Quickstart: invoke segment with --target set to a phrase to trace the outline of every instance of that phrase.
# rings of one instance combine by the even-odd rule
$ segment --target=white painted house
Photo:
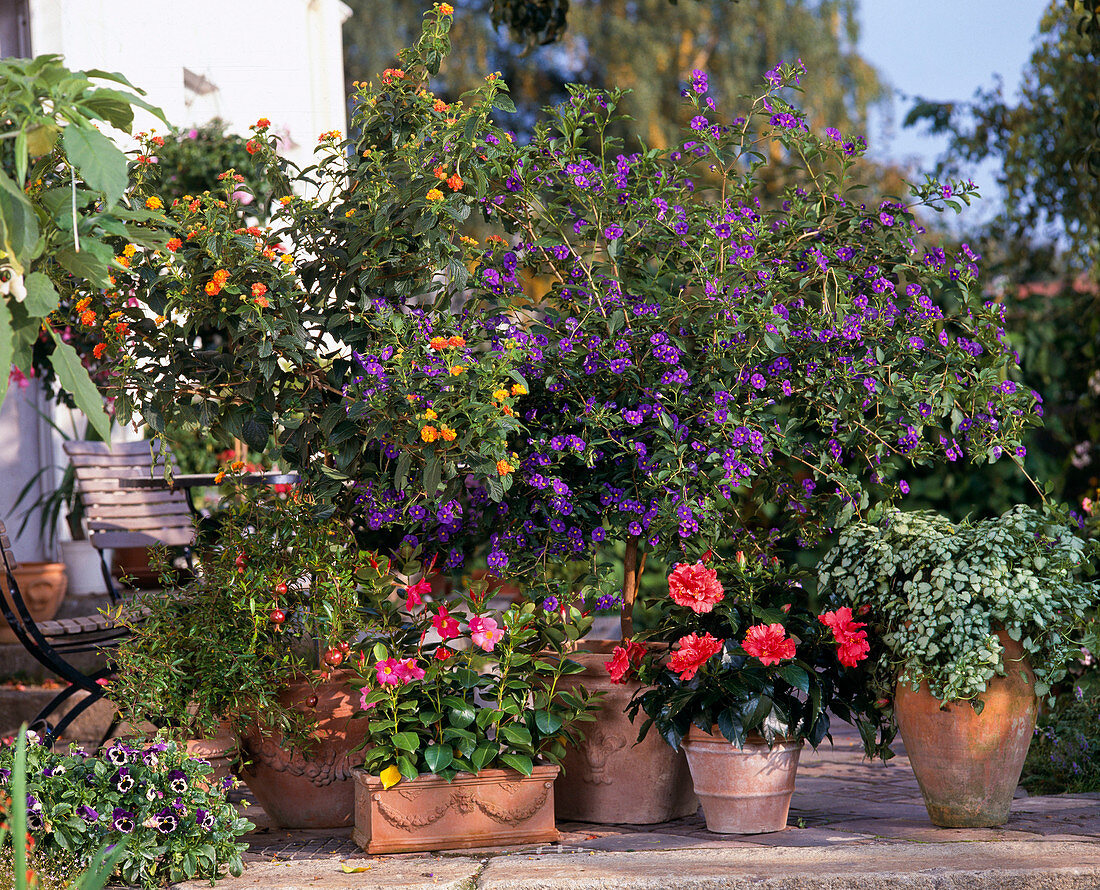
[[[0,56],[25,56],[60,53],[71,70],[95,68],[122,73],[177,127],[199,125],[219,116],[232,131],[244,134],[259,117],[267,117],[283,140],[282,152],[296,164],[308,164],[320,132],[347,129],[340,27],[352,11],[339,0],[145,0],[0,0]],[[0,515],[13,533],[19,524],[11,508],[20,489],[39,467],[63,462],[59,444],[38,412],[48,410],[33,383],[21,390],[13,386],[0,414]],[[50,558],[32,522],[26,534],[14,541],[15,556],[22,561]],[[136,130],[158,126],[154,116],[140,110]]]

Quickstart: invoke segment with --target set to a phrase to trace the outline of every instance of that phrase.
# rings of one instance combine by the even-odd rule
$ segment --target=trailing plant
[[[368,721],[364,767],[388,785],[429,772],[450,780],[459,772],[477,773],[484,769],[505,767],[529,776],[537,762],[561,763],[567,744],[579,741],[579,723],[593,719],[594,701],[582,686],[559,687],[560,678],[583,671],[583,667],[565,657],[568,642],[575,642],[584,629],[576,608],[546,613],[530,603],[512,605],[499,615],[487,607],[487,586],[483,581],[452,600],[425,602],[431,586],[422,579],[405,587],[403,601],[380,600],[378,619],[363,643],[358,665],[362,712],[356,715]],[[415,575],[424,567],[415,560],[405,567]]]
[[[740,552],[722,560],[711,554],[695,564],[678,563],[669,574],[667,595],[660,603],[657,628],[617,647],[607,666],[615,683],[635,675],[644,685],[631,700],[630,717],[644,711],[639,740],[653,728],[675,749],[693,725],[708,733],[716,731],[741,748],[749,738],[762,738],[770,744],[778,740],[803,740],[816,747],[829,735],[831,714],[858,726],[868,748],[888,757],[889,733],[878,739],[874,705],[857,668],[872,649],[864,623],[855,620],[849,607],[820,613],[812,609],[796,574],[774,558],[760,554],[750,559]]]
[[[170,741],[135,747],[117,739],[99,758],[76,748],[65,754],[35,743],[29,732],[30,745],[0,747],[0,781],[24,807],[5,806],[3,816],[14,825],[17,833],[24,823],[42,856],[58,853],[75,856],[81,867],[89,866],[100,878],[97,887],[113,876],[128,884],[149,888],[200,877],[213,881],[225,873],[240,875],[243,870],[241,855],[248,846],[238,839],[254,825],[237,815],[225,794],[234,781],[212,783],[210,764],[189,758]],[[116,848],[106,860],[101,850],[108,845]],[[16,851],[16,876],[23,867]]]
[[[881,637],[887,652],[872,665],[874,682],[885,700],[891,698],[895,679],[916,688],[925,681],[933,696],[943,701],[970,701],[979,709],[977,698],[992,678],[1014,669],[1003,657],[1004,648],[997,635],[1000,630],[1019,643],[1036,676],[1035,693],[1041,697],[1066,676],[1068,666],[1080,655],[1080,642],[1072,637],[1083,630],[1100,592],[1097,582],[1085,580],[1095,549],[1058,518],[1018,505],[995,519],[956,523],[931,512],[887,511],[878,523],[849,525],[819,565],[819,590],[833,602],[869,611],[867,619],[873,636]]]
[[[293,678],[329,673],[344,661],[351,642],[362,628],[363,591],[382,582],[359,552],[349,527],[297,491],[281,496],[261,487],[241,487],[223,506],[217,531],[194,552],[200,576],[171,596],[151,592],[141,598],[143,617],[130,623],[131,638],[119,645],[116,655],[117,671],[109,692],[130,719],[166,726],[180,738],[214,734],[222,720],[230,720],[240,731],[253,724],[279,729],[305,746],[310,728],[304,714],[280,704],[279,693]],[[173,589],[171,572],[162,578],[167,589]]]

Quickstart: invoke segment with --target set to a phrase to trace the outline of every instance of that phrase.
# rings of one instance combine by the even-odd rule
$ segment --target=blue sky
[[[1043,11],[1050,5],[1047,0],[861,0],[859,12],[861,31],[859,46],[862,55],[879,69],[887,82],[901,94],[939,100],[968,100],[978,87],[992,87],[995,73],[1003,77],[1006,95],[1013,96],[1019,84],[1021,72],[1030,55]],[[919,135],[916,129],[902,129],[900,125],[912,102],[899,96],[894,101],[894,124],[892,129],[883,121],[875,121],[868,135],[871,156],[885,160],[914,160],[923,170],[944,150],[944,141]],[[974,175],[985,196],[994,197],[987,169]]]

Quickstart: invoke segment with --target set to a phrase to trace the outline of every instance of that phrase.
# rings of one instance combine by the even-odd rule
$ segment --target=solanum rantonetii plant
[[[140,244],[151,251],[163,246],[168,237],[158,226],[163,220],[154,204],[148,208],[128,195],[127,156],[96,127],[100,122],[129,133],[137,105],[163,118],[122,75],[98,70],[71,72],[55,54],[28,59],[0,59],[0,297],[0,402],[7,391],[9,368],[30,377],[40,336],[50,341],[37,363],[49,367],[61,389],[87,416],[102,438],[108,438],[110,424],[99,394],[77,352],[62,334],[77,291],[89,299],[76,313],[105,337],[117,335],[98,291],[112,287],[112,270],[121,268],[115,258],[124,243]],[[123,86],[135,92],[94,84],[94,80]]]
[[[304,676],[320,677],[343,664],[364,623],[361,610],[378,589],[390,589],[377,559],[359,552],[349,526],[297,491],[278,496],[262,487],[242,488],[235,501],[225,501],[214,537],[194,550],[202,574],[169,597],[159,593],[142,598],[143,616],[131,624],[132,636],[118,647],[115,658],[118,670],[108,689],[129,719],[162,725],[177,738],[213,737],[223,720],[242,732],[253,725],[280,730],[307,748],[310,725],[302,712],[281,704],[278,697],[287,684]],[[164,586],[172,586],[173,576],[168,574]]]
[[[832,714],[857,726],[869,750],[888,758],[891,732],[879,735],[880,723],[860,667],[872,650],[865,624],[847,607],[827,612],[811,608],[798,576],[774,557],[747,557],[741,551],[722,558],[709,553],[700,562],[677,564],[669,574],[667,595],[658,601],[655,627],[618,647],[608,665],[614,683],[636,676],[643,684],[630,704],[631,718],[644,711],[639,739],[653,728],[675,749],[693,724],[709,734],[716,729],[733,744],[743,746],[749,737],[762,737],[770,744],[778,740],[807,740],[814,748],[828,736]]]
[[[933,512],[888,511],[876,524],[856,523],[846,528],[819,566],[819,591],[831,601],[869,612],[865,619],[885,649],[868,663],[887,714],[896,681],[915,687],[926,681],[932,695],[944,702],[971,701],[980,709],[978,698],[993,678],[1012,670],[997,634],[1001,630],[1020,643],[1036,677],[1035,692],[1041,697],[1066,676],[1067,666],[1081,655],[1080,635],[1100,594],[1097,582],[1087,581],[1096,549],[1059,518],[1019,505],[997,518],[957,524]]]
[[[517,145],[489,117],[510,104],[497,76],[452,106],[432,95],[427,82],[447,52],[448,11],[428,13],[422,38],[375,86],[359,86],[353,141],[323,133],[317,164],[297,177],[312,188],[307,197],[285,196],[273,230],[237,231],[230,196],[199,196],[174,208],[180,242],[169,259],[143,250],[130,268],[138,305],[121,308],[137,335],[127,340],[115,393],[121,417],[136,407],[155,429],[170,421],[198,424],[261,449],[273,435],[282,464],[301,467],[324,496],[343,497],[370,523],[398,530],[454,567],[475,537],[488,538],[490,569],[535,583],[567,561],[596,571],[610,541],[626,544],[625,619],[647,553],[668,563],[695,559],[722,539],[763,550],[780,537],[803,544],[904,490],[903,467],[940,460],[1019,458],[1019,431],[1034,420],[1035,396],[1011,382],[1015,359],[1003,343],[999,308],[981,301],[973,254],[922,246],[917,206],[940,208],[972,197],[967,185],[929,183],[904,200],[862,206],[846,174],[863,141],[834,131],[810,132],[797,109],[785,102],[803,72],[791,66],[775,69],[743,118],[721,118],[698,71],[685,91],[696,111],[688,138],[672,152],[623,147],[607,136],[618,97],[577,86],[526,147]],[[802,171],[779,205],[762,206],[755,195],[772,162]],[[195,337],[207,328],[226,331],[223,342],[195,351]],[[477,244],[464,229],[475,218],[499,230]],[[280,232],[296,253],[276,262]],[[272,140],[259,125],[256,139],[270,152]],[[565,593],[555,582],[532,595]]]
[[[905,489],[904,467],[938,460],[1020,458],[1019,432],[1033,420],[1036,397],[1007,379],[1016,363],[1004,341],[1000,307],[982,301],[976,282],[976,258],[965,246],[957,256],[921,244],[917,206],[939,209],[974,194],[968,185],[927,183],[905,200],[863,206],[847,175],[863,141],[832,130],[810,133],[800,112],[784,100],[804,72],[786,65],[768,73],[766,89],[744,116],[730,121],[716,111],[703,72],[695,72],[686,94],[697,112],[683,144],[670,153],[625,149],[607,136],[619,97],[581,87],[541,125],[504,177],[505,192],[485,207],[510,233],[509,243],[485,252],[477,277],[498,299],[526,304],[526,279],[534,275],[548,288],[515,338],[544,350],[546,361],[522,369],[532,392],[516,407],[528,430],[516,481],[494,543],[510,572],[541,574],[540,564],[585,556],[607,539],[627,540],[624,632],[643,554],[648,551],[670,564],[685,555],[694,558],[723,539],[756,551],[784,536],[798,547]],[[801,173],[776,206],[761,205],[759,183],[776,155]]]
[[[502,614],[491,611],[484,581],[448,601],[424,602],[431,585],[422,579],[406,587],[402,601],[381,600],[358,659],[361,718],[368,720],[364,768],[388,784],[430,773],[451,779],[459,772],[477,773],[488,768],[510,768],[529,776],[537,762],[560,763],[568,744],[578,742],[581,723],[594,719],[590,693],[582,687],[560,683],[562,677],[581,672],[583,667],[565,657],[568,647],[581,633],[575,611],[545,612],[531,603],[512,604]],[[419,562],[405,568],[420,570]]]

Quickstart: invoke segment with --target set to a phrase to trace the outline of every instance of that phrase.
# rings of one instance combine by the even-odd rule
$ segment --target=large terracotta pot
[[[403,780],[386,790],[380,779],[360,770],[356,770],[355,819],[354,840],[368,853],[413,852],[536,843],[557,843],[560,838],[555,826],[553,785],[558,766],[536,766],[529,778],[511,769],[486,769],[476,774],[460,773],[450,782],[432,775],[422,775],[411,781]]]
[[[17,586],[28,609],[36,623],[52,620],[58,611],[67,589],[66,567],[63,563],[23,562],[13,572]],[[18,643],[18,638],[6,620],[0,614],[0,643]],[[0,565],[0,588],[8,602],[12,603],[8,590],[6,573]]]
[[[771,747],[760,736],[750,736],[741,749],[723,737],[716,727],[709,735],[693,725],[683,743],[696,792],[701,800],[708,831],[726,834],[755,834],[782,831],[786,826],[803,741],[779,741]]]
[[[561,678],[559,688],[581,684],[590,691],[604,693],[594,723],[581,724],[585,737],[580,745],[570,748],[562,763],[562,772],[555,784],[555,810],[559,818],[601,824],[653,824],[696,813],[699,805],[684,754],[673,750],[655,731],[651,731],[643,742],[636,744],[638,728],[625,713],[625,708],[641,685],[636,681],[619,684],[612,683],[604,664],[611,656],[616,641],[585,641],[585,647],[595,651],[572,653],[567,657],[584,665],[584,673]]]
[[[125,578],[129,586],[138,589],[157,589],[160,584],[158,573],[151,567],[149,549],[144,547],[137,546],[116,548],[113,552],[112,563],[112,575],[117,582]]]
[[[978,697],[985,704],[980,714],[966,701],[943,704],[931,695],[925,682],[914,692],[907,683],[899,683],[896,690],[895,712],[905,748],[920,786],[931,821],[941,827],[991,827],[1005,824],[1034,730],[1038,709],[1034,674],[1024,658],[1020,644],[1001,633],[1006,676],[990,680],[987,690]]]
[[[262,732],[255,726],[241,737],[246,762],[240,774],[259,803],[278,825],[285,828],[327,828],[346,827],[352,825],[354,809],[354,770],[363,760],[362,752],[352,752],[366,737],[367,721],[351,719],[358,709],[347,671],[336,671],[328,679],[302,678],[291,683],[279,696],[280,702],[308,714],[313,720],[313,743],[307,753],[283,747],[281,736]],[[310,707],[309,701],[314,694],[317,698],[316,707]]]

